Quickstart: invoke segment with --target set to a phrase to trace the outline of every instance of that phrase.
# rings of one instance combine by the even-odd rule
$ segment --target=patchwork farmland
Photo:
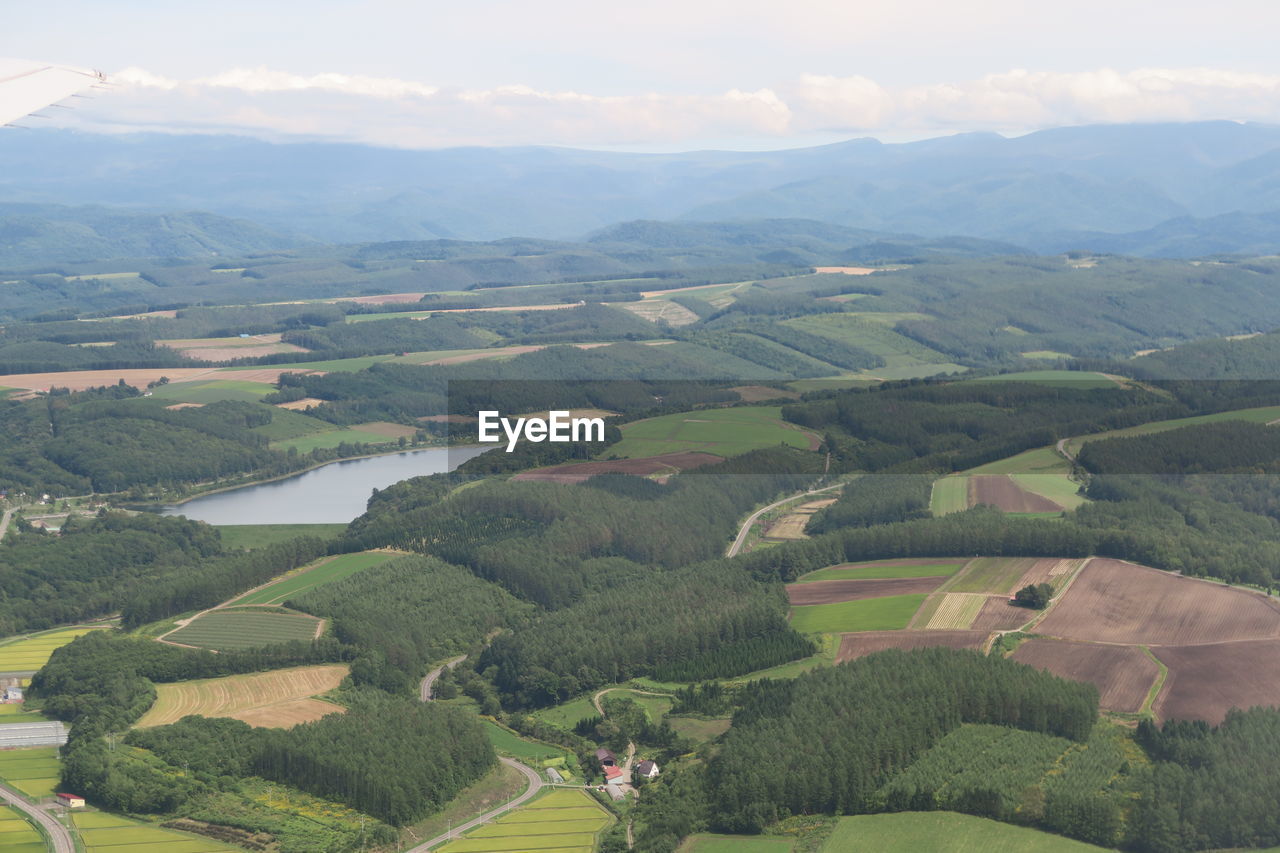
[[[0,848],[9,853],[44,853],[47,849],[44,839],[39,830],[24,817],[23,813],[9,806],[0,806]]]
[[[269,727],[287,727],[317,719],[328,714],[345,712],[343,707],[311,697],[336,689],[350,671],[345,663],[275,670],[267,672],[163,684],[157,685],[157,700],[136,725],[141,728],[171,724],[188,715],[239,719],[254,726]]]
[[[74,812],[73,821],[88,853],[188,853],[222,853],[226,851],[239,851],[243,849],[201,836],[183,833],[97,811]]]
[[[1148,694],[1160,675],[1159,667],[1149,655],[1136,646],[1121,646],[1038,638],[1021,643],[1012,656],[1014,660],[1049,671],[1061,677],[1094,683],[1099,689],[1101,708],[1135,714],[1142,710]]]
[[[1280,706],[1280,640],[1256,640],[1189,646],[1154,646],[1151,651],[1168,669],[1168,675],[1152,709],[1158,719],[1200,719],[1215,725],[1221,723],[1230,708],[1248,708],[1260,705]]]
[[[36,799],[51,796],[56,792],[60,775],[61,765],[58,757],[59,747],[32,747],[0,751],[0,779],[29,798]]]
[[[598,834],[612,823],[613,817],[583,790],[554,790],[503,816],[468,833],[464,838],[450,842],[437,849],[443,853],[530,853],[535,850],[544,853],[590,853],[595,847]]]

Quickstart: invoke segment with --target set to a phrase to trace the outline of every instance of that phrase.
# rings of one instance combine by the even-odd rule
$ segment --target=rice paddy
[[[69,643],[77,637],[96,629],[78,626],[77,628],[58,629],[5,642],[0,646],[0,672],[33,672],[43,667],[55,650]]]
[[[106,813],[85,811],[73,813],[73,820],[88,853],[220,853],[242,849],[211,839],[166,829]]]
[[[58,747],[32,747],[0,751],[0,777],[5,783],[28,797],[35,799],[51,796],[56,792],[60,775],[60,762],[58,758]]]
[[[465,837],[438,848],[441,853],[563,853],[589,853],[594,850],[599,833],[612,823],[612,817],[586,791],[562,789],[552,791],[509,813],[468,833]]]
[[[47,848],[43,837],[37,828],[31,823],[16,809],[6,806],[0,806],[0,848],[9,853],[45,853]]]

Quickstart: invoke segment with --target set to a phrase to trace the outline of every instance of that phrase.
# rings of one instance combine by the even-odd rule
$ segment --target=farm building
[[[18,686],[9,686],[4,688],[3,696],[0,700],[6,703],[20,703],[24,701],[24,696],[22,688]]]
[[[652,780],[657,777],[660,771],[655,761],[649,760],[645,760],[638,763],[633,773],[634,776],[641,777]]]
[[[595,755],[597,759],[603,767],[607,767],[616,765],[616,755],[610,750],[606,748],[601,748],[596,751]]]
[[[555,784],[564,783],[564,778],[555,767],[549,767],[545,769],[545,774],[549,782]]]
[[[56,796],[59,804],[69,808],[83,808],[85,805],[85,799],[80,796],[68,793],[58,793]]]
[[[607,784],[613,785],[625,783],[623,770],[613,765],[604,767],[604,774]]]
[[[57,721],[47,722],[18,723],[0,724],[0,749],[6,749],[37,746],[63,746],[67,739],[67,730],[63,723]]]

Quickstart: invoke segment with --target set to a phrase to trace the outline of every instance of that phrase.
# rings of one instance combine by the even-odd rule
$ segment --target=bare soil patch
[[[1118,712],[1133,713],[1140,711],[1147,695],[1159,674],[1159,666],[1140,649],[1134,646],[1107,645],[1035,638],[1022,643],[1013,654],[1013,660],[1048,671],[1057,676],[1092,683],[1099,689],[1101,708]]]
[[[300,399],[284,403],[276,404],[279,408],[297,411],[301,411],[324,404],[326,401],[316,398],[305,397]]]
[[[1151,650],[1170,669],[1153,709],[1158,719],[1200,719],[1215,725],[1221,723],[1229,709],[1259,706],[1280,706],[1280,639],[1221,643],[1209,645],[1156,647]]]
[[[743,402],[759,402],[777,399],[799,399],[801,393],[788,389],[778,389],[760,385],[746,385],[730,388],[729,390],[736,392]]]
[[[176,350],[181,354],[192,359],[209,362],[226,361],[239,358],[255,358],[285,352],[307,352],[304,348],[285,343],[271,343],[252,346],[196,347],[185,348]]]
[[[478,417],[456,414],[442,414],[440,415],[423,416],[415,419],[420,422],[453,423],[478,423]]]
[[[969,506],[984,504],[992,505],[1006,512],[1059,512],[1063,510],[1062,506],[1040,495],[1025,491],[1009,475],[975,475],[968,478]]]
[[[522,345],[493,349],[438,358],[420,362],[425,365],[442,365],[455,364],[498,357],[519,355],[540,350],[545,347],[538,345]]]
[[[202,407],[206,404],[191,402],[181,402],[163,407],[168,410],[178,410],[186,408],[195,408]]]
[[[851,266],[824,266],[815,268],[815,272],[825,274],[836,273],[848,275],[868,275],[878,271],[874,268]]]
[[[908,650],[931,647],[943,647],[959,649],[981,649],[988,635],[986,631],[966,630],[892,630],[852,633],[843,635],[836,659],[837,663],[860,658],[873,653],[890,649]]]
[[[140,727],[163,725],[175,722],[190,714],[212,717],[230,717],[244,720],[252,725],[271,726],[290,725],[344,710],[330,703],[313,700],[313,696],[335,689],[350,671],[346,664],[301,667],[268,672],[165,684],[157,686],[157,700],[136,725]],[[308,707],[310,716],[298,718]],[[308,706],[301,704],[308,701],[315,703]]]
[[[213,378],[219,379],[258,382],[266,384],[275,384],[278,380],[280,375],[286,373],[294,373],[302,375],[323,375],[328,371],[292,368],[287,366],[278,368],[266,368],[247,370],[219,370],[213,374]]]
[[[51,387],[66,388],[73,391],[81,391],[91,388],[115,385],[122,379],[129,385],[144,389],[149,383],[157,381],[162,377],[168,377],[171,382],[189,381],[198,377],[211,377],[217,372],[216,368],[197,367],[193,368],[164,368],[74,371],[0,375],[0,386],[35,391],[48,391]],[[238,376],[225,378],[243,378]]]
[[[1039,625],[1036,632],[1064,639],[1117,643],[1183,645],[1280,637],[1280,605],[1261,594],[1192,579],[1113,559],[1094,558]]]
[[[417,292],[415,293],[404,293],[358,296],[354,297],[342,297],[324,301],[329,302],[352,302],[360,304],[379,304],[412,303],[420,302],[426,292]]]
[[[680,452],[636,459],[607,460],[568,464],[531,470],[516,475],[511,479],[523,481],[543,481],[563,483],[579,483],[599,474],[611,472],[625,473],[643,477],[664,473],[669,474],[723,461],[721,457],[699,452]]]
[[[989,631],[1014,629],[1030,621],[1039,612],[1012,604],[1008,599],[1002,596],[991,596],[983,605],[971,624],[971,628]]]
[[[345,708],[322,700],[308,698],[288,701],[253,709],[232,713],[225,716],[240,720],[254,727],[289,728],[300,723],[311,722],[333,713],[345,713]]]
[[[353,425],[351,428],[391,438],[412,437],[417,433],[417,429],[411,426],[387,422],[371,422]]]
[[[830,580],[791,584],[786,587],[790,603],[794,606],[815,605],[907,594],[929,593],[939,586],[948,578],[942,576],[938,577],[875,579]]]

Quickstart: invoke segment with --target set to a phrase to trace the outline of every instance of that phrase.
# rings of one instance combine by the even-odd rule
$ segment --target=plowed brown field
[[[1037,628],[1037,633],[1064,639],[1117,643],[1181,645],[1280,637],[1280,605],[1264,596],[1111,559],[1095,558],[1086,566]]]
[[[986,631],[1009,630],[1019,627],[1034,618],[1038,612],[1011,604],[1007,598],[1002,596],[988,597],[969,627]]]
[[[892,630],[852,633],[843,635],[836,659],[837,663],[858,658],[887,649],[901,649],[906,650],[930,647],[944,647],[960,649],[981,649],[988,635],[987,631],[959,630]]]
[[[815,605],[907,594],[930,593],[945,581],[947,577],[924,577],[920,578],[829,580],[787,585],[787,594],[793,606]]]
[[[554,466],[523,472],[514,476],[512,480],[531,481],[546,481],[562,483],[579,483],[596,475],[609,472],[625,473],[643,477],[661,473],[673,473],[723,461],[721,457],[699,452],[680,452],[636,459],[608,460]]]
[[[1024,490],[1007,475],[975,475],[968,478],[969,506],[984,504],[992,505],[1006,512],[1059,512],[1063,510],[1062,506],[1044,497]]]
[[[1040,639],[1031,639],[1021,644],[1012,656],[1016,661],[1043,669],[1061,677],[1093,683],[1099,690],[1101,708],[1134,714],[1141,709],[1147,695],[1159,674],[1159,667],[1138,647]]]
[[[1192,646],[1169,646],[1152,648],[1153,653],[1168,667],[1169,673],[1153,708],[1158,719],[1200,719],[1216,725],[1222,721],[1230,707],[1246,708],[1257,706],[1280,706],[1280,640],[1259,640]]]
[[[138,722],[137,727],[167,725],[191,714],[209,717],[232,717],[261,727],[281,727],[316,719],[330,713],[343,712],[342,707],[310,698],[338,687],[349,671],[349,666],[342,664],[303,667],[259,673],[157,685],[157,701]]]

